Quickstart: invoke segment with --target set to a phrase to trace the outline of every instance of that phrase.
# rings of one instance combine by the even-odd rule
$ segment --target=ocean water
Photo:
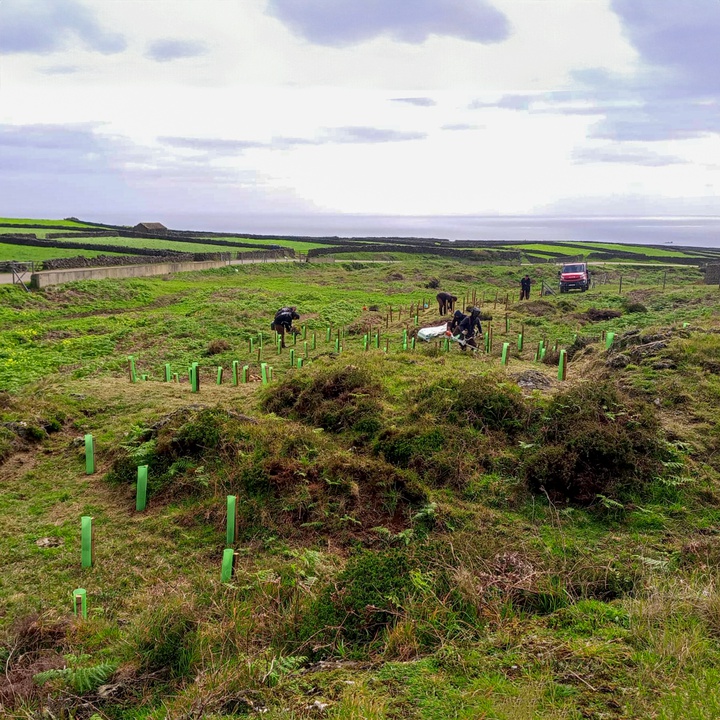
[[[664,246],[670,245],[720,248],[720,216],[651,217],[551,216],[389,216],[312,214],[303,215],[211,214],[197,215],[166,213],[163,217],[144,219],[144,221],[159,221],[174,229],[197,230],[273,235],[364,237],[421,237],[454,240],[497,241],[588,241],[630,243]],[[96,220],[134,225],[139,219],[122,216],[112,218],[105,216]]]

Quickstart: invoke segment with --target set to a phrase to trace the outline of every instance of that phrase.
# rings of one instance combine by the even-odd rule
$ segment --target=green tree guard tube
[[[414,325],[417,326],[418,326],[419,322],[418,314],[415,314],[414,319]]]
[[[313,332],[312,339],[311,349],[314,350],[316,349],[316,334],[317,333]]]
[[[518,351],[522,352],[523,348],[523,343],[524,339],[523,337],[523,333],[519,333],[518,336]]]
[[[368,336],[369,335],[365,334],[363,340],[363,351],[367,351],[368,349]]]
[[[614,341],[615,333],[613,332],[607,332],[605,339],[606,349],[609,350],[612,346]]]
[[[403,329],[403,350],[407,350],[408,348],[408,340],[407,329]]]
[[[259,332],[258,336],[258,340],[259,348],[262,349],[263,347],[263,333],[261,332]]]
[[[488,330],[484,334],[484,340],[485,352],[488,353],[490,352],[490,335]]]
[[[290,349],[289,354],[289,363],[291,367],[295,367],[295,351],[294,349]]]
[[[261,363],[261,372],[262,384],[265,385],[268,383],[268,368],[267,363]]]
[[[380,332],[378,331],[375,336],[375,346],[378,350],[380,346]]]
[[[279,337],[276,344],[277,348],[277,354],[280,355],[282,350],[282,343],[280,338]]]
[[[338,335],[335,340],[335,352],[338,353],[340,352],[340,339]]]
[[[86,590],[82,588],[73,589],[73,603],[75,616],[79,616],[83,619],[87,619],[87,599]]]
[[[95,473],[94,445],[94,440],[92,434],[85,434],[85,448],[86,470],[86,474],[90,475]]]
[[[303,350],[304,358],[308,359],[308,345],[307,341],[304,341],[303,346]]]
[[[141,377],[142,381],[147,381],[148,379],[148,374],[142,374]]]
[[[88,568],[92,566],[93,545],[92,530],[92,517],[88,516],[81,516],[81,563],[83,568]]]
[[[250,337],[249,340],[249,352],[252,354],[254,351],[254,342],[252,337]]]
[[[414,352],[416,345],[416,338],[414,335],[411,339],[411,347]]]
[[[246,384],[249,380],[249,367],[250,366],[246,365],[242,367],[242,382]]]
[[[239,365],[239,361],[233,359],[232,364],[232,382],[234,386],[238,385],[239,378],[238,375]]]
[[[297,365],[298,369],[301,369],[303,366],[303,359],[304,358],[300,357],[297,360]]]
[[[567,370],[567,353],[565,349],[560,350],[558,372],[558,380],[562,381],[566,380]]]
[[[216,380],[217,385],[221,385],[222,384],[223,374],[223,370],[222,366],[218,366],[217,369],[217,382]]]
[[[173,376],[173,382],[178,383],[179,383],[179,375],[178,373],[174,373]]]
[[[223,553],[221,576],[221,582],[225,583],[229,582],[232,578],[235,553],[232,548],[226,548]]]
[[[237,526],[237,496],[228,495],[227,500],[226,535],[226,545],[230,546],[234,544],[236,538]]]
[[[273,368],[272,366],[268,366],[268,382],[271,382],[273,378]]]
[[[326,332],[326,342],[329,342],[331,337],[331,329],[328,325]]]
[[[507,342],[504,342],[502,348],[501,364],[506,365],[508,364],[509,347],[511,345]]]
[[[145,510],[146,506],[148,471],[148,465],[143,465],[137,467],[137,480],[136,503],[136,511],[140,512]]]
[[[134,356],[128,356],[128,366],[130,382],[134,384],[137,380],[137,377]]]
[[[302,327],[302,339],[305,340],[306,340],[307,336],[307,326],[304,324]]]
[[[166,365],[165,363],[165,382],[171,382],[172,380],[172,375],[171,366],[168,362]]]
[[[540,353],[539,360],[542,362],[544,360],[546,353],[546,348],[543,346],[540,351]]]
[[[193,362],[191,369],[191,384],[192,392],[196,393],[199,392],[200,386],[200,380],[199,367],[197,362]]]

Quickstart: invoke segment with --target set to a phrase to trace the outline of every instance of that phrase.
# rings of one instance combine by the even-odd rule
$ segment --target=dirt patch
[[[611,319],[622,317],[622,312],[617,310],[609,309],[604,309],[590,308],[587,312],[579,316],[593,322],[603,321]]]
[[[537,300],[524,303],[520,306],[525,313],[537,317],[552,315],[557,312],[557,308],[550,302],[542,300]]]

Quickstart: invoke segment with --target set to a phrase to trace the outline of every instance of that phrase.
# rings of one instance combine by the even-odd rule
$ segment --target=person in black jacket
[[[521,291],[520,300],[526,299],[529,300],[530,298],[531,278],[526,274],[521,280]]]
[[[441,292],[436,295],[439,308],[439,313],[442,317],[449,312],[453,311],[458,298],[457,297],[446,292]]]
[[[466,317],[462,311],[456,310],[453,315],[452,320],[448,322],[448,329],[454,336],[458,331],[459,325],[464,319]]]
[[[279,335],[281,339],[281,347],[285,348],[285,336],[286,332],[296,332],[292,326],[293,320],[299,320],[300,318],[295,306],[290,306],[288,307],[284,307],[277,311],[273,322],[271,325],[271,329],[276,331]]]
[[[465,351],[467,345],[474,348],[478,348],[475,339],[476,331],[482,336],[482,329],[480,319],[481,310],[477,307],[472,307],[470,316],[465,316],[458,326],[459,335],[463,341],[460,345],[462,350]]]

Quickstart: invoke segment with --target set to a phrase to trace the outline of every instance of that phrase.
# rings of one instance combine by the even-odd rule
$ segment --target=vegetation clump
[[[339,573],[334,582],[325,587],[318,597],[310,606],[300,628],[300,638],[318,655],[326,654],[340,643],[356,646],[367,645],[378,639],[383,630],[393,626],[398,616],[398,610],[412,587],[410,576],[411,566],[407,554],[400,549],[381,552],[363,551],[352,557],[344,570]]]
[[[312,374],[294,374],[270,389],[264,399],[263,406],[266,411],[336,433],[347,430],[372,433],[379,428],[381,387],[368,370],[354,365],[348,365],[341,367],[331,367]]]
[[[543,490],[556,498],[582,503],[591,503],[600,495],[619,500],[641,492],[652,480],[663,472],[663,462],[666,458],[666,444],[661,435],[659,423],[649,406],[623,397],[609,381],[598,383],[584,383],[555,396],[548,405],[524,462],[524,475],[534,493]]]

